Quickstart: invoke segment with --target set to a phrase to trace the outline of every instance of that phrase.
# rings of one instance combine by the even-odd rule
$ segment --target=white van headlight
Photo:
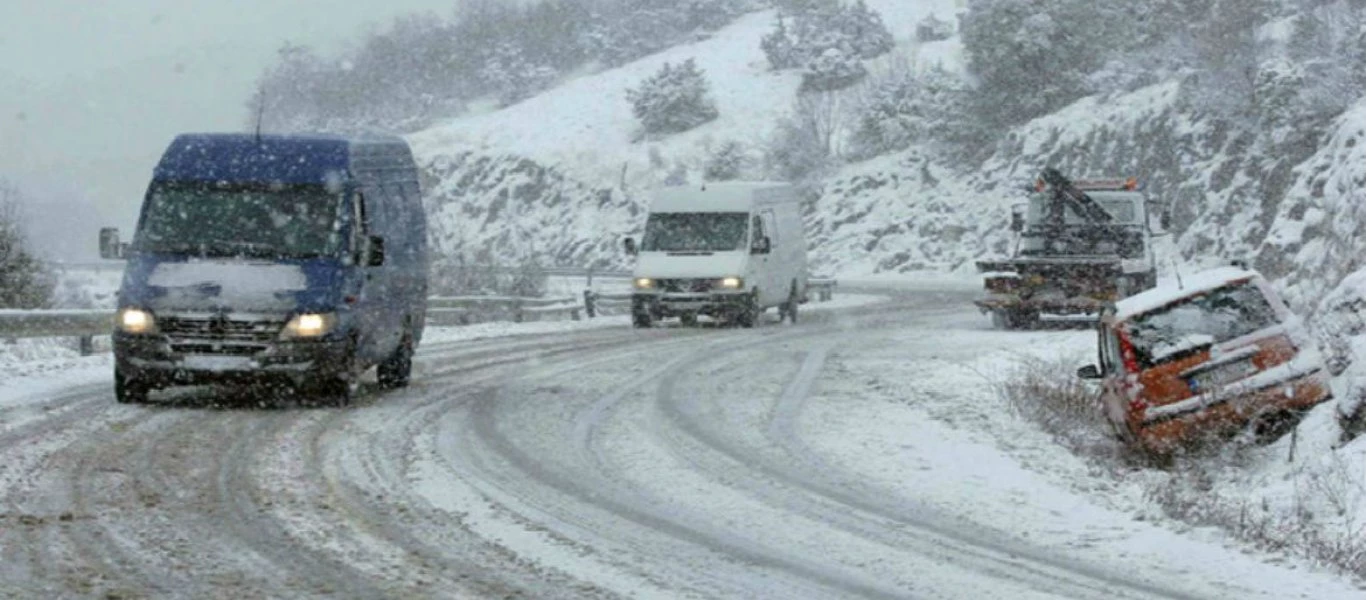
[[[287,323],[281,335],[282,339],[305,339],[321,337],[331,331],[336,325],[336,315],[331,313],[307,313],[297,315]]]
[[[720,280],[720,287],[728,289],[739,289],[743,287],[743,279],[738,277],[725,277]]]
[[[124,308],[117,313],[117,325],[119,330],[125,333],[138,335],[145,334],[153,334],[157,332],[155,318],[150,312],[135,308]]]
[[[638,289],[651,289],[655,286],[655,281],[650,278],[635,278],[634,281],[634,287]]]

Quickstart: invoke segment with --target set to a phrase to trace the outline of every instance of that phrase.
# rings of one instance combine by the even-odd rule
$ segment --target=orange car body
[[[1121,301],[1103,311],[1100,328],[1100,368],[1083,369],[1087,375],[1102,378],[1101,405],[1116,434],[1129,445],[1153,454],[1169,454],[1178,447],[1208,436],[1225,435],[1251,425],[1259,419],[1303,411],[1332,397],[1327,371],[1317,349],[1296,318],[1259,274],[1242,269],[1226,268],[1200,273],[1181,289],[1158,288]]]

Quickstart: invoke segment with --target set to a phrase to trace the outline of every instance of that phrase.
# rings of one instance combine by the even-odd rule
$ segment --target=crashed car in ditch
[[[1260,274],[1239,267],[1223,267],[1185,277],[1178,285],[1153,289],[1114,303],[1102,311],[1099,327],[1099,364],[1082,367],[1077,376],[1101,381],[1100,404],[1117,437],[1129,447],[1151,455],[1166,456],[1191,442],[1250,430],[1270,438],[1292,426],[1306,410],[1332,397],[1328,372],[1313,339]]]

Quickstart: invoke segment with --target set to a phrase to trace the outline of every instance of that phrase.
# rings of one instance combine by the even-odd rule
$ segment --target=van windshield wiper
[[[224,255],[216,251],[211,253],[208,249],[221,250],[226,250],[226,254],[230,256],[247,256],[259,258],[275,258],[281,254],[276,247],[271,244],[238,240],[223,240],[215,239],[203,244],[203,256],[220,256]]]

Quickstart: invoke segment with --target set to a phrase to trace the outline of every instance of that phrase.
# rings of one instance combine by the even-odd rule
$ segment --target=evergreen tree
[[[857,110],[857,115],[850,141],[850,154],[857,158],[868,158],[907,148],[914,143],[929,141],[950,141],[966,127],[961,109],[966,96],[957,77],[941,69],[933,69],[921,74],[911,72],[897,73],[875,83]]]
[[[788,31],[784,18],[779,15],[775,30],[761,38],[761,48],[773,70],[783,70],[797,67],[800,62],[795,45]]]
[[[1087,93],[1086,76],[1104,64],[1107,55],[1115,45],[1116,33],[1112,32],[1106,5],[1092,0],[970,0],[967,12],[960,17],[960,30],[967,56],[967,66],[980,82],[974,101],[975,110],[986,123],[1000,129],[1052,112]]]
[[[848,86],[862,78],[866,71],[860,61],[883,55],[892,49],[894,41],[878,13],[872,10],[861,0],[849,5],[834,0],[795,4],[786,10],[792,15],[789,20],[780,13],[775,30],[761,39],[761,47],[773,70],[804,68],[804,89],[827,90]]]
[[[677,66],[667,63],[658,72],[641,83],[639,87],[628,91],[627,98],[632,105],[633,113],[641,122],[643,131],[647,134],[670,134],[689,130],[717,118],[719,113],[710,95],[709,86],[702,71],[698,68],[694,59],[690,58]]]
[[[803,72],[802,91],[826,91],[846,88],[863,79],[868,74],[866,69],[856,55],[847,53],[839,47],[829,47],[820,55],[808,61]]]
[[[533,64],[526,56],[521,47],[506,42],[497,47],[487,61],[481,73],[484,83],[497,94],[500,106],[507,106],[518,102],[535,94],[548,87],[558,76],[551,67]]]
[[[732,140],[723,144],[711,153],[704,167],[704,176],[707,181],[727,181],[740,179],[748,166],[749,160],[745,147],[742,143]]]

